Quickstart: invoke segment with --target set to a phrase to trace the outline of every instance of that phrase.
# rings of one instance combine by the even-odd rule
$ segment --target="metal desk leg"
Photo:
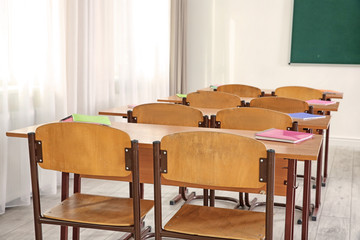
[[[62,201],[69,197],[69,173],[62,172],[62,176],[61,193],[61,201]],[[68,238],[68,227],[66,226],[61,226],[61,230],[60,237],[61,240],[67,240]]]
[[[304,179],[303,198],[303,203],[302,222],[302,234],[301,239],[303,240],[307,240],[308,238],[308,226],[309,222],[310,202],[310,195],[311,171],[311,161],[305,161],[304,172]]]
[[[285,227],[285,240],[289,240],[293,239],[294,225],[295,200],[296,178],[296,172],[297,160],[293,159],[288,161],[288,169],[287,184],[286,205]]]
[[[321,177],[322,169],[322,152],[323,146],[321,146],[320,149],[318,158],[317,163],[317,168],[316,185],[316,189],[315,206],[314,211],[312,215],[312,220],[315,221],[316,221],[317,217],[321,202],[321,189],[322,175]]]
[[[324,186],[326,185],[326,181],[328,176],[328,160],[329,144],[330,129],[330,125],[329,124],[327,131],[326,129],[326,134],[325,143],[326,141],[325,148],[324,164],[323,177],[322,186]]]

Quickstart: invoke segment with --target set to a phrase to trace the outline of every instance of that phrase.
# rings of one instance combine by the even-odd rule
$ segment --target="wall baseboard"
[[[358,148],[360,149],[360,138],[354,138],[336,137],[330,137],[329,141],[329,145],[338,146],[346,146]]]

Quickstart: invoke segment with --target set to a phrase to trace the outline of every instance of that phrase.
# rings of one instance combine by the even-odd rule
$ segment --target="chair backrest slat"
[[[149,103],[151,104],[144,104],[134,107],[133,112],[133,117],[137,117],[136,118],[137,123],[158,124],[166,125],[185,126],[190,126],[195,127],[199,126],[199,122],[203,121],[203,116],[201,111],[188,106],[177,104]]]
[[[302,100],[306,101],[307,100],[318,99],[322,99],[323,98],[323,94],[321,90],[316,89],[307,87],[299,86],[286,86],[284,87],[280,87],[275,90],[275,95],[281,97],[293,98]]]
[[[198,91],[200,92],[195,92],[187,94],[186,100],[189,104],[189,105],[193,107],[206,108],[215,108],[219,109],[224,108],[229,108],[234,107],[241,106],[241,98],[238,96],[233,94],[222,92],[214,91],[216,92],[204,91]]]
[[[250,103],[250,107],[263,108],[269,109],[286,113],[292,113],[309,111],[309,107],[308,103],[302,100],[292,98],[282,97],[264,97],[260,98],[252,99]]]
[[[217,91],[221,92],[225,92],[237,95],[241,97],[257,97],[261,96],[261,89],[251,86],[239,84],[226,84],[217,87]]]
[[[234,129],[251,130],[260,131],[272,128],[282,129],[285,130],[292,127],[292,118],[288,115],[284,113],[267,109],[259,108],[235,108],[231,109],[225,109],[218,112],[215,119],[221,123],[221,128]]]
[[[131,148],[131,140],[128,134],[120,130],[105,126],[94,124],[70,122],[65,122],[61,123],[52,123],[41,126],[36,129],[35,137],[37,141],[41,141],[42,151],[42,163],[38,164],[43,168],[64,172],[69,172],[78,174],[115,176],[124,177],[128,176],[132,173],[125,170],[125,148]]]
[[[194,184],[212,187],[257,189],[259,193],[264,189],[265,183],[259,181],[259,159],[267,157],[267,152],[264,144],[253,139],[232,134],[213,132],[185,132],[181,133],[177,133],[163,137],[161,141],[161,149],[167,151],[167,173],[162,175],[166,179],[172,181]]]

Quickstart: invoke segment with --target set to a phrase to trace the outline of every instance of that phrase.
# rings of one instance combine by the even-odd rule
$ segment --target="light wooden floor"
[[[330,152],[329,173],[329,179],[326,187],[322,188],[322,203],[320,212],[320,216],[316,222],[311,221],[309,228],[309,239],[324,240],[360,240],[360,148],[346,147],[332,147]],[[34,239],[32,206],[24,206],[7,209],[5,214],[0,216],[0,239],[9,240]],[[127,184],[113,181],[104,181],[100,180],[84,179],[82,188],[83,192],[102,194],[107,194],[121,196],[127,196]],[[163,206],[163,216],[165,222],[181,205],[171,206],[167,203],[178,192],[177,188],[171,187],[165,187],[163,190],[164,199]],[[107,239],[105,240],[118,239],[122,234],[113,232],[82,229],[81,234],[81,239]],[[284,229],[284,209],[280,208],[276,208],[274,218],[275,222],[274,239],[283,239]],[[44,225],[43,229],[44,239],[59,239],[59,227]],[[52,205],[60,199],[59,194],[44,197],[45,201],[41,208],[45,209]],[[153,190],[151,185],[146,185],[145,194],[145,198],[152,198]],[[153,227],[153,212],[146,217],[146,224]],[[295,239],[300,239],[301,229],[300,225],[295,225]],[[224,202],[217,202],[218,206],[232,206],[232,204]],[[298,179],[299,187],[297,192],[302,192],[302,180]],[[301,206],[301,194],[298,194],[296,202]],[[285,201],[284,197],[278,197],[275,201]],[[218,193],[236,196],[236,194],[227,192]],[[300,217],[301,213],[297,211],[296,218]],[[314,199],[314,190],[312,190],[312,199]],[[302,167],[300,162],[299,171],[301,172]],[[200,200],[194,204],[202,204]],[[200,194],[202,192],[191,188]],[[313,172],[316,170],[313,164]],[[261,212],[261,207],[257,209]]]

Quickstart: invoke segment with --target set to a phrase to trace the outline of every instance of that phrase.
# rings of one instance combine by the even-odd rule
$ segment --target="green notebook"
[[[186,98],[187,96],[187,94],[176,94],[176,96],[182,98]]]
[[[106,116],[94,116],[78,114],[73,114],[61,120],[61,122],[79,122],[94,123],[106,125],[111,125],[111,123],[108,117]]]

